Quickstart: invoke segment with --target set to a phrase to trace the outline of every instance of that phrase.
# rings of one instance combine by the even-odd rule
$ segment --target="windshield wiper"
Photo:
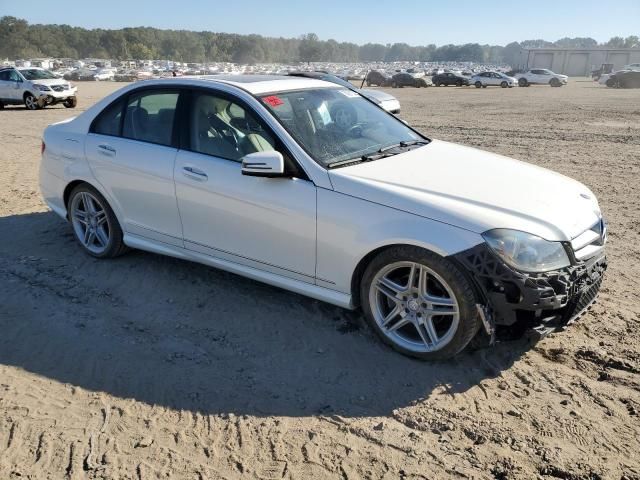
[[[396,148],[403,148],[416,145],[427,145],[429,142],[425,140],[411,140],[409,141],[403,141],[383,147],[376,152],[349,159],[333,162],[327,165],[328,168],[333,168],[346,165],[378,160],[380,159],[399,154],[401,152],[390,152],[389,150]]]
[[[416,145],[425,145],[429,143],[428,141],[424,140],[412,140],[408,141],[402,141],[398,143],[392,144],[382,148],[377,153],[381,153],[394,148],[403,148]]]

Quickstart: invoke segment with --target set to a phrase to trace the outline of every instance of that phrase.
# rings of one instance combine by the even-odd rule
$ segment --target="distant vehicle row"
[[[433,75],[430,79],[403,72],[391,76],[378,71],[372,71],[368,73],[365,81],[368,86],[398,87],[409,86],[417,87],[434,85],[439,86],[466,86],[473,85],[478,88],[485,88],[489,86],[499,86],[503,88],[509,88],[517,86],[526,87],[531,85],[542,84],[559,87],[568,83],[567,75],[558,74],[546,69],[532,69],[524,72],[513,72],[505,73],[494,71],[481,72],[471,75],[462,74],[453,72],[445,72]]]

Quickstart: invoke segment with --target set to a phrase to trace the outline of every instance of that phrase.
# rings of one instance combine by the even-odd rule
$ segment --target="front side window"
[[[353,91],[341,88],[324,88],[285,92],[262,96],[261,100],[268,109],[315,161],[326,167],[336,163],[352,159],[357,160],[385,149],[391,146],[402,144],[426,143],[429,141],[413,131],[402,122]]]
[[[178,91],[146,91],[139,93],[135,93],[129,97],[125,111],[122,136],[126,138],[169,146],[172,144],[174,118],[179,95]]]
[[[52,73],[50,71],[37,69],[24,69],[19,71],[25,79],[30,81],[32,80],[53,79],[58,78]]]
[[[192,102],[190,125],[190,147],[192,151],[239,162],[243,156],[255,152],[275,150],[276,141],[252,112],[238,103],[223,97],[207,93],[196,93]]]

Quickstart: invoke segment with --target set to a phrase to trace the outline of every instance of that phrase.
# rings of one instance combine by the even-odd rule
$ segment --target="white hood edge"
[[[598,222],[601,214],[596,198],[590,190],[579,182],[557,173],[537,166],[485,151],[441,141],[434,140],[429,145],[381,160],[330,170],[331,181],[336,191],[479,233],[495,228],[508,228],[527,232],[552,241],[570,241]]]

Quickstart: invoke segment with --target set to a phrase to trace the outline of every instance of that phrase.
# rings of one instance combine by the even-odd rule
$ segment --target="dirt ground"
[[[114,261],[98,261],[80,252],[67,225],[45,207],[37,190],[41,132],[46,125],[76,113],[58,105],[35,113],[15,107],[0,111],[0,470],[0,479],[235,479],[423,479],[447,478],[544,479],[640,479],[640,90],[613,90],[575,79],[564,88],[442,88],[390,90],[402,101],[402,117],[427,135],[509,155],[567,174],[587,184],[597,195],[610,224],[609,266],[599,303],[576,324],[535,344],[524,339],[461,355],[453,361],[432,364],[407,359],[381,345],[357,314],[204,266],[135,251]],[[120,86],[113,83],[81,83],[77,113]]]

